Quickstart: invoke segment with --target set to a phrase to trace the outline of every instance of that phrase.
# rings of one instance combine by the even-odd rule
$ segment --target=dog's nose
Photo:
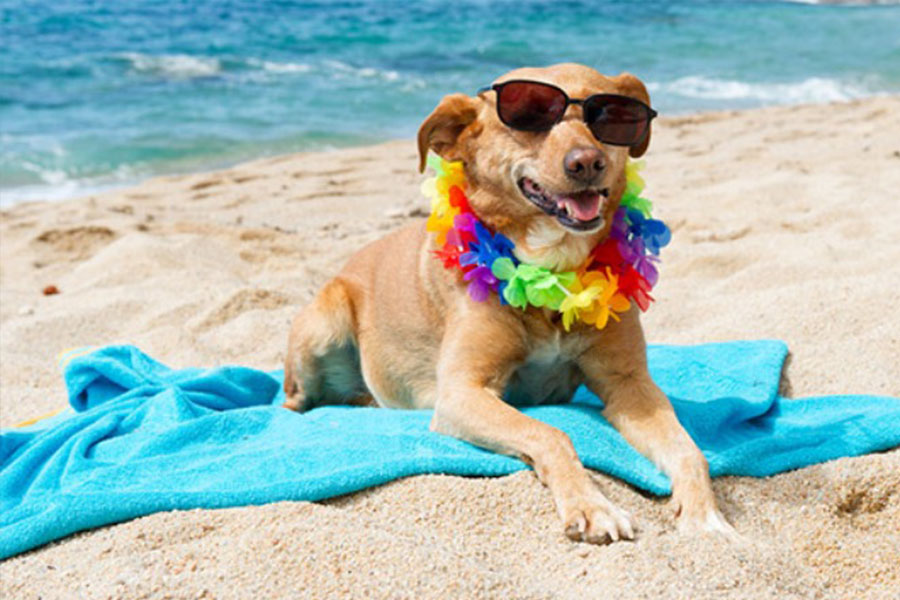
[[[584,147],[570,150],[565,156],[564,161],[564,170],[569,177],[578,181],[588,183],[599,177],[605,168],[605,158],[603,154],[600,150],[595,148]]]

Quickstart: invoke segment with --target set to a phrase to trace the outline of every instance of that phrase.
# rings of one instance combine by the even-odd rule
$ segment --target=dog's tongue
[[[576,218],[581,221],[589,221],[595,218],[599,215],[601,203],[601,197],[599,193],[586,191],[569,196],[558,196],[555,198],[558,208],[562,210],[568,210],[568,214]]]

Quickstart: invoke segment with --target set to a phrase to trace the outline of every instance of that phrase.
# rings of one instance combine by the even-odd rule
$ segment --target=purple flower
[[[470,213],[461,213],[454,218],[454,227],[458,230],[475,234],[475,226],[478,221],[474,214]]]
[[[643,239],[640,237],[635,237],[629,240],[619,240],[618,244],[619,250],[625,262],[631,265],[649,282],[651,286],[654,286],[658,280],[658,271],[655,264],[660,259],[656,256],[647,254]]]
[[[647,254],[641,256],[632,264],[639,274],[645,278],[651,287],[655,286],[658,280],[658,271],[654,263],[659,261],[659,258],[653,255],[645,255]]]
[[[496,290],[499,281],[493,274],[488,266],[481,265],[467,272],[464,276],[464,280],[469,281],[468,292],[471,298],[476,301],[481,302],[486,301],[490,296],[492,291]]]
[[[629,225],[627,219],[626,220],[627,208],[621,207],[616,211],[611,228],[610,235],[613,238],[620,241],[624,241],[628,239],[629,229]]]
[[[627,238],[618,240],[618,248],[625,262],[629,264],[633,264],[647,253],[642,238],[638,237],[629,239]]]

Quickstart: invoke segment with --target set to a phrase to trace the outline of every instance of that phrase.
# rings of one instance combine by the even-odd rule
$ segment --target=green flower
[[[503,297],[508,304],[518,308],[525,309],[529,304],[536,307],[545,307],[557,310],[566,296],[564,289],[570,287],[575,280],[575,272],[555,273],[546,268],[525,264],[515,265],[510,258],[502,258],[495,261],[492,265],[492,272],[499,279],[505,282],[502,291]]]
[[[626,176],[626,184],[621,203],[625,207],[633,209],[642,213],[647,218],[651,218],[652,203],[647,199],[640,196],[645,186],[645,182],[639,173],[644,167],[644,162],[629,160],[626,164],[625,170]]]
[[[639,192],[634,194],[629,188],[632,186],[630,181],[622,198],[621,205],[639,212],[642,213],[645,218],[651,218],[652,202],[645,198],[639,196]]]
[[[525,289],[525,283],[512,259],[504,256],[493,261],[491,267],[493,275],[503,282],[500,287],[500,292],[504,300],[513,307],[524,309],[527,305],[527,299]]]
[[[538,307],[545,307],[557,310],[566,296],[565,290],[575,281],[575,272],[554,273],[546,269],[541,269],[541,273],[526,285],[526,294],[531,304]]]

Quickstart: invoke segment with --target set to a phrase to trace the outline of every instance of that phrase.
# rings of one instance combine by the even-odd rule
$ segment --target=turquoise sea
[[[553,2],[449,0],[388,1],[64,0],[44,1],[0,0],[0,202],[66,196],[159,174],[220,166],[259,156],[308,149],[324,149],[411,136],[442,95],[456,91],[472,91],[513,67],[577,61],[611,74],[628,69],[648,81],[655,107],[665,114],[788,103],[825,102],[900,91],[900,5],[854,6],[799,2],[606,0]]]

